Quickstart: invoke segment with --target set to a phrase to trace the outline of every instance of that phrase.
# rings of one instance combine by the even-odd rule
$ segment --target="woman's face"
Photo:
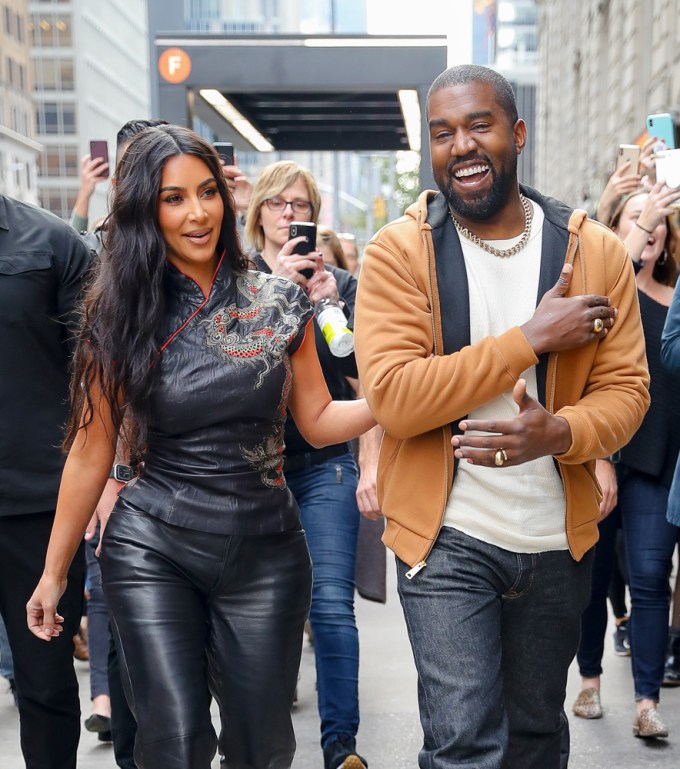
[[[164,166],[158,198],[158,221],[167,250],[167,259],[183,272],[193,278],[212,277],[218,261],[217,248],[224,211],[224,206],[213,174],[204,161],[193,155],[181,154],[168,159]]]
[[[264,201],[260,207],[259,216],[265,242],[265,246],[280,248],[289,240],[289,226],[291,222],[296,221],[309,222],[312,218],[312,210],[309,193],[307,186],[302,178],[298,178],[280,193],[270,198],[275,201],[284,201],[291,203],[299,201],[308,204],[309,208],[307,214],[294,211],[292,205],[285,205],[282,211],[272,211]]]
[[[622,209],[618,225],[614,230],[623,241],[634,226],[648,199],[648,193],[641,193],[628,199]],[[654,263],[663,253],[667,230],[667,223],[663,220],[648,237],[647,243],[641,257],[643,263]]]

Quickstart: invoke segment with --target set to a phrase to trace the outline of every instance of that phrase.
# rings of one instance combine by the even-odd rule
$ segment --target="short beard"
[[[483,221],[491,218],[500,211],[507,202],[516,186],[517,157],[513,156],[508,167],[503,167],[498,174],[492,165],[488,163],[493,180],[491,188],[486,192],[481,192],[471,197],[464,198],[454,192],[452,183],[453,173],[448,170],[445,178],[435,179],[452,212],[465,219]]]

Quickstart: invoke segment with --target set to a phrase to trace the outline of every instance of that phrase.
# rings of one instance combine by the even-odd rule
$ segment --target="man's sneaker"
[[[627,621],[624,621],[617,625],[613,634],[614,642],[614,653],[618,656],[630,656],[631,652],[628,638]]]
[[[356,753],[356,743],[354,738],[342,736],[327,745],[324,749],[324,765],[325,769],[367,769],[368,765],[367,761],[362,757]]]

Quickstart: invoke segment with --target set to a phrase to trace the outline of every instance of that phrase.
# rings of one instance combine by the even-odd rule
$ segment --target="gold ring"
[[[495,465],[499,467],[503,466],[508,459],[507,454],[504,449],[499,449],[495,452],[494,461]]]
[[[604,329],[604,323],[601,318],[597,318],[593,321],[592,328],[593,332],[597,334],[601,333]]]

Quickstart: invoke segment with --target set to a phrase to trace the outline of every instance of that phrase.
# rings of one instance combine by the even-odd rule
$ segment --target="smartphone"
[[[617,169],[627,162],[631,162],[629,168],[626,170],[624,175],[632,175],[638,173],[638,167],[640,152],[640,145],[621,144],[618,146],[616,166]]]
[[[107,163],[109,163],[108,145],[106,140],[92,140],[89,142],[90,150],[90,155],[92,159],[101,158]],[[107,178],[109,175],[109,170],[107,169],[98,174],[98,178]]]
[[[664,181],[665,185],[670,189],[676,189],[680,187],[680,149],[658,151],[655,155],[656,175],[658,181]]]
[[[289,226],[289,240],[304,235],[308,240],[302,241],[294,246],[293,253],[301,255],[307,255],[311,252],[316,250],[316,224],[309,222],[291,222]],[[299,271],[306,279],[310,279],[314,273],[314,269],[310,268],[306,268]]]
[[[676,149],[675,128],[673,117],[670,113],[651,114],[647,118],[647,130],[649,136],[654,136],[663,141],[667,149]]]
[[[220,157],[224,161],[225,165],[234,165],[234,147],[232,143],[226,142],[214,142],[213,146]]]

